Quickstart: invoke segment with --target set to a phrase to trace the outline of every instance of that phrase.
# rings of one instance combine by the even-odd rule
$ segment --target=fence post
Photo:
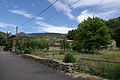
[[[100,72],[100,59],[98,55],[98,75]]]
[[[110,67],[112,67],[112,63],[108,63],[111,65],[109,65],[111,70],[110,69],[110,74],[111,80],[113,77],[113,73],[115,72],[112,72],[112,68]]]
[[[82,58],[81,60],[82,57],[81,52],[79,57],[80,59],[80,71],[82,71]]]

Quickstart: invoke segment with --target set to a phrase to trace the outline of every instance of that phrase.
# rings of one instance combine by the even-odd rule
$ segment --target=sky
[[[69,30],[76,29],[78,24],[80,24],[83,20],[88,18],[89,17],[94,17],[92,16],[103,18],[101,19],[107,20],[118,17],[120,17],[120,0],[60,0],[56,2],[56,3],[43,13],[30,22],[22,26],[19,26],[22,24],[31,19],[54,2],[56,0],[0,0],[0,31],[5,32],[7,32],[9,28],[12,34],[15,34],[16,28],[17,25],[18,27],[18,32],[33,33],[59,33],[66,34]],[[77,2],[74,4],[72,3]],[[56,16],[53,15],[57,14]],[[52,17],[50,16],[54,16],[55,17]]]

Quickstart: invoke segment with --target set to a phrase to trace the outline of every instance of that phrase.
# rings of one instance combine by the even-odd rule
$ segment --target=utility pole
[[[18,26],[16,26],[16,34],[15,45],[15,53],[17,50],[17,43],[16,45],[17,41],[17,37],[18,31]]]

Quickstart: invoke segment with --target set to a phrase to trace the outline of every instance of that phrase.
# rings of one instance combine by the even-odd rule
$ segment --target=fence
[[[114,62],[101,60],[97,60],[82,58],[80,58],[80,71],[83,71],[88,72],[93,74],[102,76],[107,78],[116,79],[114,80],[120,79],[120,62]]]

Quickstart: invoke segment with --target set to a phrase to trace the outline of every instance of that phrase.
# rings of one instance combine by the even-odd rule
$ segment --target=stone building
[[[111,44],[112,48],[116,48],[116,41],[115,40],[111,40]]]

